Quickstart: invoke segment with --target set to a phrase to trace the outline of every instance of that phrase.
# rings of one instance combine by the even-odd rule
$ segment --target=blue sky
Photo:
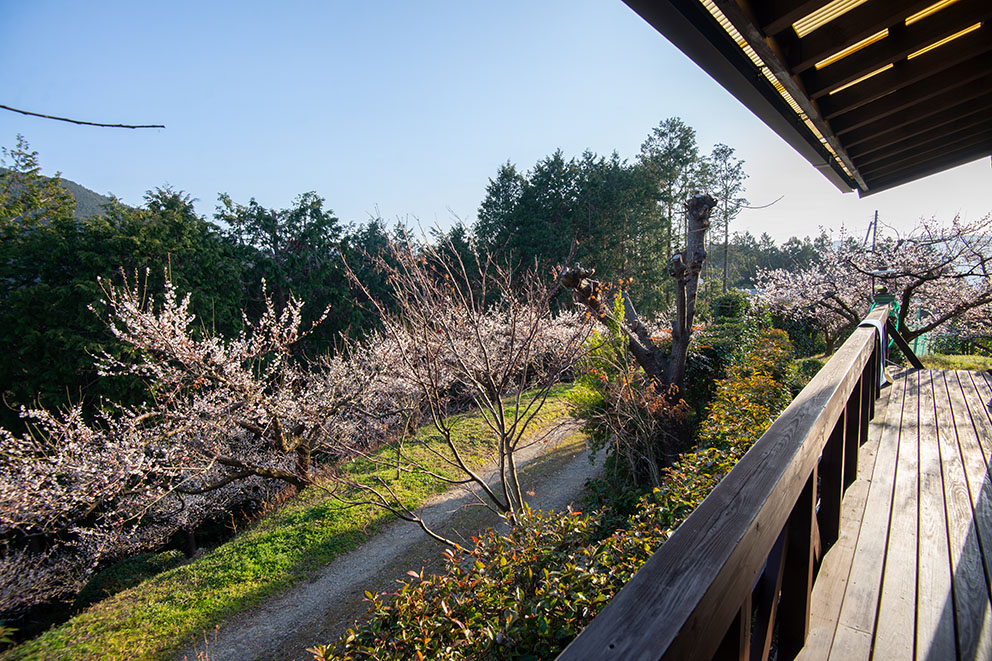
[[[652,127],[666,117],[679,116],[694,127],[704,152],[720,141],[734,147],[750,173],[747,196],[755,206],[786,196],[769,209],[743,211],[734,229],[770,233],[775,239],[817,233],[820,226],[863,230],[876,208],[885,222],[907,230],[922,216],[979,218],[992,211],[988,158],[860,201],[854,193],[842,195],[749,112],[619,0],[446,1],[208,2],[76,2],[0,0],[0,104],[91,121],[165,124],[167,129],[134,131],[81,127],[0,111],[0,144],[9,147],[20,132],[41,155],[42,165],[99,192],[110,192],[135,205],[146,190],[167,184],[192,194],[200,212],[212,216],[218,193],[225,192],[241,203],[252,197],[269,207],[287,207],[298,193],[315,189],[344,222],[363,222],[374,215],[448,226],[455,215],[472,222],[489,177],[507,160],[525,170],[557,148],[576,156],[586,149],[633,158]]]

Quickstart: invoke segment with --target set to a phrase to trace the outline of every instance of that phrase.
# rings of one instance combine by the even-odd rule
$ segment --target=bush
[[[810,319],[799,320],[780,315],[773,315],[772,322],[774,327],[786,331],[794,347],[796,355],[800,357],[806,357],[824,353],[826,346],[821,329]]]
[[[742,444],[751,445],[757,440],[771,422],[791,402],[792,394],[788,384],[793,374],[791,345],[784,331],[769,328],[760,338],[755,347],[742,362],[733,366],[726,377],[717,384],[715,396],[709,407],[709,415],[699,428],[699,447],[730,450]]]
[[[805,386],[823,367],[827,363],[823,360],[818,358],[809,357],[795,360],[795,375],[792,385],[793,394],[797,395]]]
[[[661,387],[648,377],[627,351],[627,340],[620,327],[624,319],[623,301],[617,296],[613,311],[615,319],[605,331],[593,333],[589,340],[588,352],[579,365],[581,376],[578,380],[579,386],[570,397],[576,417],[583,419],[593,452],[604,450],[609,454],[609,474],[629,488],[660,484],[662,470],[685,450],[683,428],[688,408],[674,388]]]
[[[718,323],[742,319],[746,313],[750,309],[751,304],[746,294],[740,291],[731,290],[722,294],[714,299],[712,303],[712,311],[714,323]]]
[[[700,450],[683,456],[666,470],[663,485],[641,499],[625,527],[600,540],[603,512],[552,514],[525,510],[507,535],[490,531],[465,551],[449,554],[447,571],[435,577],[415,572],[395,593],[365,594],[371,603],[370,616],[331,646],[317,646],[311,650],[318,661],[329,659],[530,659],[554,657],[575,637],[725,476],[789,402],[789,390],[781,378],[789,375],[790,345],[784,331],[768,331],[749,354],[717,384],[709,415],[700,428]]]

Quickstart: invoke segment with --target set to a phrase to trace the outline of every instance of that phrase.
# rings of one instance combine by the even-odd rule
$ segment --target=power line
[[[0,109],[6,110],[24,115],[66,122],[78,125],[82,125],[111,128],[141,129],[146,128],[167,128],[163,125],[155,124],[138,125],[101,123],[85,121],[33,112],[23,110],[0,104]]]

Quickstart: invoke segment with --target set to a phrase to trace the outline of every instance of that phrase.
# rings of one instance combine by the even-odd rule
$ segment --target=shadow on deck
[[[988,406],[992,396],[988,375],[968,372],[914,370],[900,373],[887,391],[861,454],[858,479],[846,492],[841,537],[824,557],[812,594],[810,631],[801,659],[925,658],[930,659],[992,659],[992,605],[988,579],[992,574],[992,485],[988,476],[992,437]]]

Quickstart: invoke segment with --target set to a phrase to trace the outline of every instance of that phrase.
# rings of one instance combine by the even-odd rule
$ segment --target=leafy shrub
[[[750,307],[750,303],[746,294],[739,291],[732,290],[724,293],[714,299],[712,303],[712,311],[714,322],[718,323],[728,321],[741,319]]]
[[[717,381],[726,377],[729,366],[743,362],[765,329],[771,326],[771,320],[767,308],[758,300],[739,292],[728,292],[714,302],[714,322],[699,331],[693,340],[687,360],[687,368],[683,396],[691,408],[689,419],[692,430],[705,418]]]
[[[772,316],[773,326],[786,331],[794,347],[796,355],[800,357],[806,357],[823,353],[826,349],[826,345],[821,328],[811,319],[797,319],[777,314]]]
[[[826,364],[824,360],[813,357],[808,357],[799,359],[795,361],[795,376],[791,387],[795,396],[819,371]]]
[[[660,484],[662,472],[685,448],[682,426],[689,408],[674,389],[661,387],[648,377],[627,351],[627,339],[619,328],[625,318],[622,300],[616,297],[613,311],[615,319],[605,331],[591,334],[589,350],[579,366],[582,375],[578,380],[580,387],[574,391],[571,400],[576,416],[584,420],[593,452],[605,450],[609,453],[608,472],[629,487]]]
[[[769,329],[761,336],[760,340],[742,363],[732,366],[727,377],[718,383],[715,396],[709,408],[709,415],[699,428],[699,447],[729,450],[742,444],[751,445],[757,440],[771,422],[791,402],[792,396],[788,383],[793,372],[791,345],[785,332],[777,329]]]
[[[331,646],[312,647],[316,659],[533,659],[554,657],[575,637],[725,476],[789,401],[789,390],[780,377],[787,376],[791,348],[784,331],[770,331],[763,334],[753,350],[718,383],[709,415],[701,427],[700,450],[685,455],[666,470],[662,486],[642,498],[626,526],[603,539],[598,538],[603,513],[544,513],[525,510],[507,535],[489,532],[463,552],[449,552],[447,572],[434,576],[416,572],[393,593],[365,594],[371,603],[370,616]]]

